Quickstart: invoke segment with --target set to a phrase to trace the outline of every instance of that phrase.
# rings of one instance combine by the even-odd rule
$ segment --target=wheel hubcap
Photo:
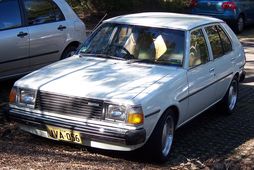
[[[238,96],[237,91],[237,82],[235,81],[233,81],[230,86],[229,91],[229,96],[228,94],[229,100],[229,109],[232,110],[235,108],[236,103],[237,99],[237,94]]]
[[[174,132],[174,122],[172,117],[170,116],[168,116],[167,120],[166,120],[163,128],[162,141],[162,152],[164,156],[167,156],[168,155],[172,145]]]
[[[238,20],[238,30],[241,31],[242,31],[244,26],[244,22],[243,18],[240,17]]]

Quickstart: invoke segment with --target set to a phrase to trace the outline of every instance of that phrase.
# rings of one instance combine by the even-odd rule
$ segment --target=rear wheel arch
[[[242,16],[245,21],[246,17],[244,13],[242,12],[238,15],[241,16]]]
[[[242,32],[244,29],[246,20],[245,22],[245,14],[244,13],[240,13],[237,18],[233,24],[233,29],[237,34]]]
[[[73,51],[73,50],[78,48],[80,44],[80,42],[76,41],[72,41],[74,42],[71,42],[66,46],[61,55],[61,58],[59,59],[64,59],[68,57],[68,53],[71,51]]]
[[[233,78],[230,83],[226,93],[222,99],[218,104],[219,112],[220,112],[225,115],[231,115],[234,111],[236,107],[238,99],[239,87],[239,73],[236,73],[233,77]]]

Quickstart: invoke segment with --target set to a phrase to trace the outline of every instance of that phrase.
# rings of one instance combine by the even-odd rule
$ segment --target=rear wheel
[[[168,111],[163,114],[156,126],[148,142],[147,148],[150,152],[152,155],[151,157],[156,159],[156,161],[162,163],[167,161],[169,157],[173,142],[174,137],[175,125],[175,118],[174,113],[170,108]]]
[[[67,58],[71,56],[76,52],[77,48],[76,46],[72,45],[70,46],[69,46],[65,49],[63,53],[62,52],[61,60]]]
[[[222,100],[220,104],[220,108],[223,113],[228,115],[233,113],[236,107],[238,99],[238,94],[239,86],[238,88],[239,84],[237,76],[236,78],[235,76],[231,83],[226,94]]]
[[[244,29],[245,25],[245,21],[243,15],[240,15],[236,21],[235,25],[233,27],[235,32],[237,33],[241,33]]]

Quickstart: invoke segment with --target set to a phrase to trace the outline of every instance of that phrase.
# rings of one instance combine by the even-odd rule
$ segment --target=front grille
[[[90,118],[101,119],[103,115],[102,113],[103,111],[103,101],[99,100],[83,98],[76,97],[72,97],[56,94],[54,94],[46,92],[38,91],[37,95],[35,108],[39,110],[44,111],[56,113],[64,115],[78,116],[81,117]]]

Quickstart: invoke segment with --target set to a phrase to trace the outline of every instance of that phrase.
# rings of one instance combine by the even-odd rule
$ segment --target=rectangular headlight
[[[36,94],[35,90],[29,89],[19,89],[18,104],[23,105],[21,106],[26,106],[32,108],[34,108],[36,96]]]
[[[121,105],[110,105],[112,104],[108,105],[106,116],[106,119],[115,120],[121,121],[125,121],[126,119],[126,107]]]
[[[127,106],[129,107],[122,105],[115,105],[109,104],[106,110],[106,119],[116,121],[121,121],[130,124],[134,125],[138,125],[143,124],[144,120],[144,116],[143,111],[141,106]]]

